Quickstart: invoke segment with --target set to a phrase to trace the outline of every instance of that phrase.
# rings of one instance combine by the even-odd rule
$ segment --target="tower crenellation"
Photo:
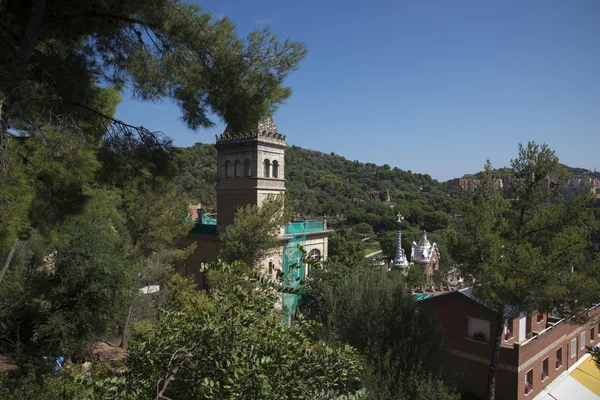
[[[237,132],[227,127],[224,133],[216,136],[217,160],[217,208],[218,212],[217,225],[218,233],[222,232],[232,223],[236,210],[241,207],[250,204],[260,204],[272,195],[277,195],[285,191],[285,150],[287,146],[284,135],[279,133],[277,127],[271,118],[267,118],[259,123],[256,128]]]

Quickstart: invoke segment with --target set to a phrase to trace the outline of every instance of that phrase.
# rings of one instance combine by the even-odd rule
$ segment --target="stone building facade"
[[[206,224],[199,218],[197,224],[180,244],[183,247],[195,243],[196,247],[193,253],[179,268],[183,271],[194,276],[200,287],[205,287],[205,278],[201,270],[202,264],[216,261],[221,247],[221,242],[219,237],[234,220],[235,212],[241,207],[252,204],[261,204],[270,196],[282,195],[285,191],[285,162],[286,136],[280,134],[273,120],[269,118],[259,123],[257,127],[243,132],[234,132],[228,127],[222,135],[216,136],[217,162],[217,211],[216,224]],[[328,255],[328,239],[331,231],[327,230],[326,220],[319,221],[300,221],[292,222],[281,228],[279,239],[280,247],[276,249],[264,259],[259,267],[274,279],[277,270],[304,279],[309,272],[306,266],[301,265],[298,248],[300,244],[310,257],[325,260]]]

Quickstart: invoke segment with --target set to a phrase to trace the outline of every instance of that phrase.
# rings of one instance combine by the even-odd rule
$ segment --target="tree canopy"
[[[492,400],[495,395],[495,376],[497,369],[501,335],[505,320],[511,312],[542,310],[569,317],[587,309],[590,305],[598,303],[598,282],[589,278],[589,271],[597,269],[598,265],[591,265],[586,261],[585,252],[595,225],[591,194],[584,194],[575,199],[569,206],[565,205],[559,193],[563,187],[567,175],[554,152],[545,145],[539,145],[530,142],[525,146],[520,145],[518,157],[512,161],[509,169],[494,171],[489,163],[467,214],[466,231],[460,248],[464,264],[460,272],[475,279],[474,294],[497,312],[498,329],[495,333],[493,358],[490,366],[488,396]],[[501,178],[504,184],[502,196],[496,183],[496,178]]]

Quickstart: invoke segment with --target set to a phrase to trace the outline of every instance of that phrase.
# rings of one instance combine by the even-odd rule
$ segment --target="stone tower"
[[[217,233],[221,233],[232,223],[237,209],[248,204],[260,204],[271,195],[276,195],[285,191],[285,150],[287,146],[285,142],[285,136],[279,133],[275,124],[270,117],[260,122],[256,128],[247,130],[243,132],[234,132],[228,127],[222,135],[216,137],[217,161]]]

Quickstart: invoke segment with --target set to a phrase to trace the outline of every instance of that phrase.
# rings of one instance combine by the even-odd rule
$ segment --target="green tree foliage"
[[[248,398],[273,399],[292,398],[329,399],[357,393],[360,389],[362,361],[357,352],[348,345],[314,341],[315,324],[301,320],[289,326],[283,324],[281,314],[273,313],[274,293],[266,283],[239,272],[246,270],[242,265],[212,264],[210,268],[229,274],[233,274],[238,278],[226,285],[212,285],[209,294],[188,291],[184,283],[182,294],[172,294],[167,308],[162,311],[160,321],[151,332],[133,342],[127,364],[126,382],[120,389],[130,398],[154,398],[157,393],[170,398],[188,399],[219,398]],[[203,298],[195,302],[181,301],[182,295],[187,301],[192,297]],[[173,287],[173,291],[179,291],[180,287]]]
[[[426,278],[424,274],[424,270],[422,265],[418,264],[414,264],[409,267],[406,278],[406,281],[410,288],[416,285],[424,285],[426,282]]]
[[[220,253],[220,257],[227,262],[241,261],[250,267],[254,267],[279,245],[278,238],[281,229],[289,220],[291,212],[284,204],[284,196],[280,195],[269,198],[260,205],[247,205],[237,210],[234,221],[221,236],[223,246]]]
[[[120,239],[107,221],[91,214],[72,219],[56,247],[56,253],[45,257],[47,262],[42,262],[44,243],[35,235],[21,246],[16,266],[2,283],[0,290],[0,305],[6,321],[1,327],[5,351],[19,356],[23,352],[34,354],[81,353],[92,341],[105,334],[108,325],[113,322],[115,314],[128,294],[133,289],[124,256],[119,250]]]
[[[0,259],[4,262],[4,257],[17,240],[20,234],[27,230],[30,226],[28,218],[28,212],[34,197],[34,193],[27,176],[21,168],[21,161],[15,146],[11,144],[11,146],[6,150],[5,169],[0,171],[0,214]]]
[[[581,195],[567,208],[558,194],[563,187],[566,175],[558,162],[558,157],[547,146],[530,143],[526,146],[519,146],[519,157],[511,161],[511,168],[495,174],[489,163],[467,216],[466,236],[460,249],[464,259],[463,275],[472,276],[477,283],[473,292],[497,313],[497,329],[493,337],[493,356],[489,372],[488,397],[493,400],[495,393],[495,380],[498,364],[501,336],[506,316],[512,311],[548,310],[569,317],[598,302],[598,282],[586,276],[583,272],[598,268],[588,264],[583,268],[585,259],[584,251],[589,244],[590,236],[595,224],[593,212],[589,206],[592,200],[590,195]],[[495,185],[496,178],[502,178],[504,183],[504,199]]]
[[[364,384],[369,393],[369,398],[378,399],[454,399],[458,397],[452,394],[443,382],[443,378],[447,378],[449,383],[453,380],[448,349],[444,342],[443,335],[439,329],[417,306],[406,292],[404,282],[400,280],[392,279],[384,272],[368,270],[361,270],[347,276],[342,283],[335,287],[330,287],[323,295],[326,319],[325,330],[328,337],[344,341],[355,347],[363,354],[367,368],[367,373],[364,377]]]
[[[328,258],[329,262],[350,266],[362,265],[365,263],[364,250],[364,246],[360,239],[356,237],[351,230],[345,229],[347,230],[337,230],[330,236],[328,244]]]
[[[194,146],[186,148],[175,148],[173,154],[173,162],[175,166],[174,182],[181,193],[191,200],[195,204],[201,202],[205,209],[216,209],[216,192],[215,188],[216,180],[216,150],[213,145],[197,143]]]
[[[302,44],[290,41],[280,42],[267,30],[250,32],[246,39],[238,38],[234,25],[226,18],[213,21],[210,15],[199,7],[173,0],[139,1],[96,0],[80,3],[58,0],[10,1],[1,3],[0,12],[3,16],[1,35],[4,45],[0,53],[0,91],[6,94],[5,109],[9,126],[21,127],[32,121],[31,109],[44,116],[48,110],[59,115],[104,115],[104,110],[96,106],[96,100],[103,91],[97,83],[103,82],[121,91],[127,84],[138,99],[154,101],[168,97],[181,107],[183,121],[192,129],[211,126],[210,114],[214,114],[231,124],[243,126],[257,121],[262,116],[270,112],[290,95],[290,89],[281,84],[290,71],[295,70],[306,52]]]
[[[371,226],[371,225],[368,224],[363,222],[364,223],[360,223],[354,227],[354,230],[358,233],[362,235],[366,235],[373,234],[373,230]]]
[[[388,231],[381,233],[378,237],[381,249],[385,257],[389,259],[394,259],[396,250],[396,242],[397,232],[393,231]]]
[[[452,268],[454,261],[449,253],[458,225],[451,216],[462,213],[472,195],[440,183],[427,176],[405,172],[396,168],[392,169],[347,160],[342,157],[292,146],[286,150],[286,184],[288,201],[293,207],[296,218],[304,219],[326,215],[330,216],[329,225],[333,227],[356,227],[363,232],[370,234],[371,230],[381,235],[397,230],[397,213],[405,214],[403,248],[409,255],[412,241],[418,241],[423,230],[427,230],[429,237],[436,241],[442,255],[441,269]],[[200,202],[207,208],[212,208],[215,203],[214,178],[216,171],[216,152],[213,145],[198,143],[192,147],[176,149],[175,181],[179,191],[189,196],[194,203]],[[391,193],[392,203],[370,199],[366,193],[373,188]],[[383,252],[389,257],[393,257],[395,251]]]

